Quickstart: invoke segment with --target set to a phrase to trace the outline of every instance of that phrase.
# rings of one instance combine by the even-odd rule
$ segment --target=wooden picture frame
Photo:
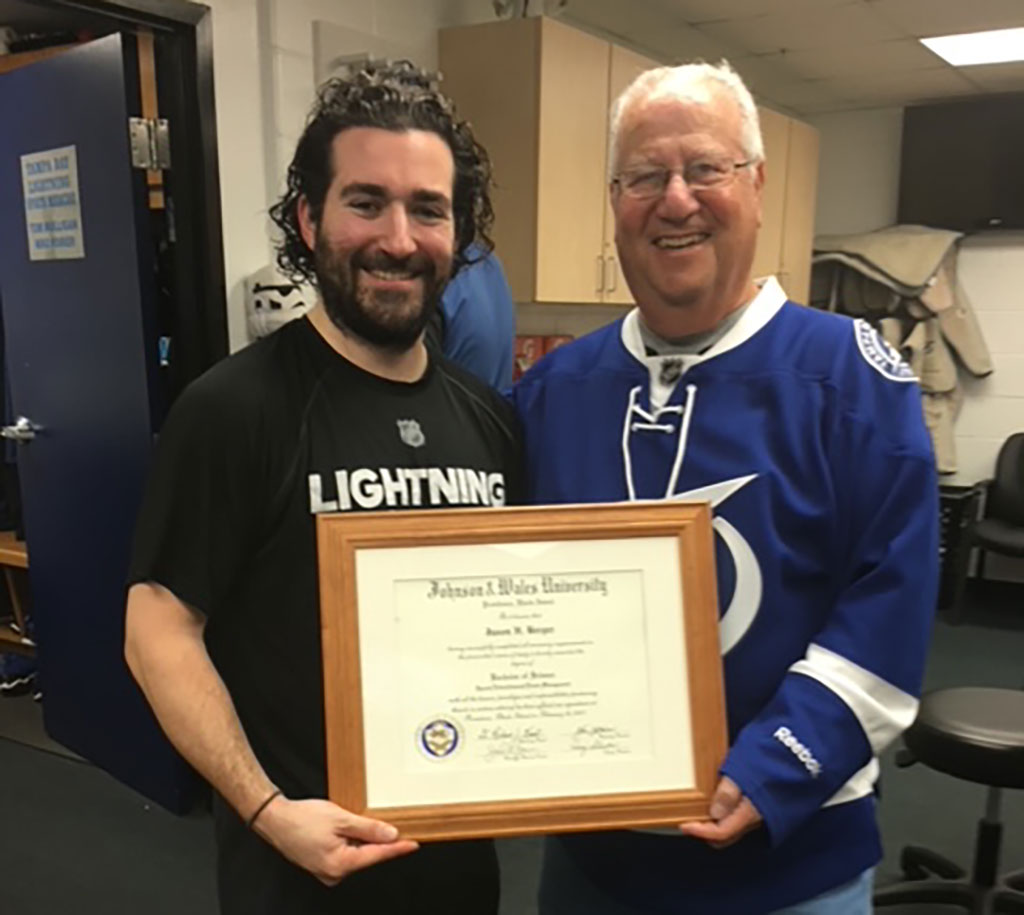
[[[727,745],[710,506],[706,503],[653,502],[607,505],[324,514],[317,521],[329,798],[347,810],[393,823],[404,837],[427,840],[660,826],[706,817]],[[430,713],[414,728],[419,702]]]

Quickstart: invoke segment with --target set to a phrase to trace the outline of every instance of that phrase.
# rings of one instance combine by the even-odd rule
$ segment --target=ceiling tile
[[[749,57],[740,57],[731,61],[734,68],[743,78],[751,88],[780,81],[793,82],[798,80],[781,63],[781,58],[775,55],[760,55]]]
[[[956,33],[1024,26],[1024,2],[1019,0],[926,0],[870,0],[872,7],[878,15],[904,30],[909,36],[926,37]]]
[[[905,37],[899,29],[880,17],[873,14],[870,7],[860,1],[827,8],[816,8],[804,14],[768,15],[728,22],[710,23],[700,26],[700,30],[717,39],[744,47],[753,53],[768,53],[786,49],[791,50],[839,47],[890,40]]]
[[[686,26],[679,17],[671,15],[654,0],[632,4],[628,10],[620,0],[588,0],[584,3],[571,3],[560,18],[568,24],[581,26],[604,33],[616,40],[631,45],[648,46],[652,38],[669,28]]]
[[[677,15],[666,10],[673,0],[647,0],[627,6],[619,0],[587,0],[587,2],[569,6],[562,19],[568,23],[599,31],[612,39],[644,51],[657,59],[672,63],[681,63],[700,59],[716,62],[723,58],[731,60],[747,52],[712,37],[682,21]]]
[[[712,62],[742,56],[743,51],[712,37],[685,23],[677,16],[669,14],[660,7],[670,0],[642,0],[628,6],[620,0],[586,0],[586,2],[568,6],[562,18],[566,23],[599,33],[618,43],[624,44],[665,63],[684,63],[699,59]]]
[[[799,113],[806,113],[810,111],[829,110],[843,98],[832,89],[818,84],[796,81],[786,83],[782,82],[773,85],[767,93],[757,93],[758,100],[764,102],[769,107],[783,106]]]
[[[997,91],[1024,91],[1024,77],[1018,64],[953,69],[917,42],[914,36],[1024,25],[1024,0],[629,0],[570,0],[562,17],[667,62],[727,59],[737,68],[757,98],[801,114],[900,104],[904,102]]]
[[[818,103],[806,103],[796,113],[806,118],[815,115],[821,115],[847,111],[861,110],[867,108],[872,108],[884,107],[884,104],[873,103],[867,104],[861,101],[835,98]]]
[[[823,80],[819,86],[849,101],[867,104],[898,104],[938,98],[976,94],[977,88],[951,68],[937,68],[933,70],[920,70],[901,74],[898,80],[888,73],[872,72]]]
[[[690,23],[744,19],[763,15],[802,14],[812,10],[843,5],[853,0],[650,0],[655,4],[673,16]]]
[[[961,69],[962,74],[973,83],[990,92],[1024,92],[1024,63],[1020,62],[975,66]]]
[[[735,46],[725,43],[689,26],[683,25],[662,29],[657,36],[651,35],[652,42],[657,42],[657,46],[666,60],[682,63],[698,59],[715,62],[724,58],[730,60],[742,54]]]
[[[777,62],[795,76],[806,79],[819,79],[837,76],[856,74],[871,70],[892,73],[934,68],[938,65],[936,57],[915,39],[897,39],[899,40],[829,48],[813,48],[766,55],[765,59]]]

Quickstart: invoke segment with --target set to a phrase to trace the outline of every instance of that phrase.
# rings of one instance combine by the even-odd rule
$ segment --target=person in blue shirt
[[[610,190],[619,259],[637,305],[625,318],[556,350],[527,373],[512,393],[524,429],[530,502],[545,504],[671,499],[709,500],[713,509],[720,627],[730,744],[706,821],[683,824],[676,834],[613,831],[547,839],[540,895],[540,915],[764,915],[869,915],[872,871],[882,855],[873,797],[880,752],[913,721],[937,595],[938,491],[933,454],[922,416],[920,391],[910,370],[868,324],[792,303],[775,278],[752,278],[766,166],[756,107],[741,79],[724,63],[651,69],[626,89],[613,110]]]
[[[449,282],[443,294],[440,306],[426,330],[426,339],[429,346],[499,391],[508,389],[512,385],[515,353],[516,309],[500,261],[495,253],[475,244],[466,251],[466,263]]]

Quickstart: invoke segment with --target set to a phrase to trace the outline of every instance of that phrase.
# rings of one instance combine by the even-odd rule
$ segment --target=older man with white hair
[[[730,746],[706,822],[684,824],[676,835],[618,831],[558,837],[547,841],[541,893],[541,915],[636,915],[640,913],[867,915],[873,870],[882,853],[873,807],[878,755],[914,718],[937,592],[937,480],[914,377],[898,357],[866,323],[810,310],[790,301],[776,280],[751,277],[766,166],[755,104],[739,77],[725,62],[656,69],[641,75],[618,99],[613,114],[611,194],[620,262],[638,306],[623,319],[554,352],[525,377],[513,394],[525,431],[532,502],[543,503],[700,498],[713,505]]]

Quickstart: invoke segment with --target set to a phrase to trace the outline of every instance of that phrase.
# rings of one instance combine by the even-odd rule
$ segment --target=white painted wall
[[[815,229],[818,235],[869,232],[896,223],[903,111],[902,107],[821,115],[807,120],[820,131],[819,182]]]
[[[1024,431],[1024,233],[991,232],[970,236],[960,243],[959,274],[992,354],[995,370],[991,376],[978,380],[961,370],[965,399],[955,426],[959,470],[955,475],[943,476],[943,483],[968,484],[991,477],[1000,445],[1012,431]],[[821,133],[821,156],[816,230],[820,235],[870,231],[896,222],[902,109],[885,109],[832,114],[811,120]],[[992,555],[986,576],[1024,581],[1024,564]]]
[[[999,447],[1012,432],[1024,431],[1024,233],[988,232],[967,238],[960,244],[959,275],[977,316],[993,359],[995,371],[984,379],[968,378],[965,384],[965,400],[956,425],[959,471],[950,481],[968,483],[991,476]]]
[[[266,212],[266,168],[262,138],[264,113],[261,92],[261,57],[259,47],[257,0],[205,0],[212,10],[214,81],[220,180],[229,344],[233,351],[246,343],[243,282],[245,277],[266,264],[270,258]]]
[[[995,371],[984,379],[968,379],[965,383],[965,398],[956,426],[959,469],[949,482],[969,484],[992,476],[999,447],[1012,432],[1024,432],[1024,233],[989,232],[970,237],[962,242],[959,263],[960,278],[971,301],[992,355]],[[1024,560],[1015,560],[991,554],[986,563],[986,576],[1024,582]]]

